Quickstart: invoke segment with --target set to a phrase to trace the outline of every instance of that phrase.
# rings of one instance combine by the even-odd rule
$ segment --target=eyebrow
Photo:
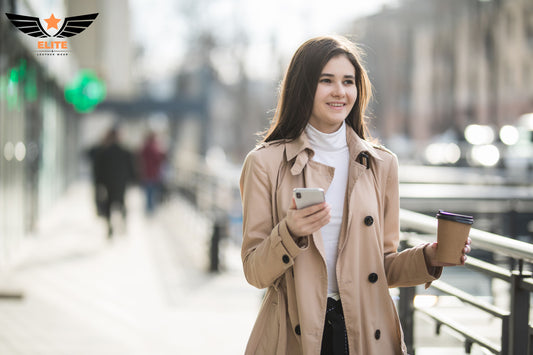
[[[334,77],[335,75],[328,73],[323,73],[319,76],[322,77]],[[347,78],[355,79],[355,76],[353,75],[345,75],[342,77]]]

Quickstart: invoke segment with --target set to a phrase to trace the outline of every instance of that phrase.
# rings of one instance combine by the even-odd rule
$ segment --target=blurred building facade
[[[464,129],[468,124],[476,123],[490,125],[496,128],[513,123],[521,114],[533,111],[533,14],[533,2],[528,0],[451,0],[447,1],[431,0],[405,0],[398,7],[385,9],[376,15],[358,20],[351,31],[367,53],[366,61],[375,91],[375,99],[372,104],[372,127],[385,141],[399,137],[410,139],[419,144],[424,144],[433,137],[451,129],[457,137],[462,137]]]
[[[111,1],[93,1],[63,0],[42,2],[38,0],[0,0],[0,270],[9,267],[22,251],[25,238],[30,238],[38,220],[53,206],[55,201],[80,174],[80,166],[83,162],[83,142],[85,133],[100,134],[98,130],[84,129],[83,124],[93,118],[93,114],[80,114],[65,100],[64,89],[81,69],[90,69],[106,82],[108,95],[119,97],[130,97],[135,88],[130,81],[131,48],[127,0]],[[24,34],[9,21],[4,13],[11,13],[43,19],[54,13],[56,18],[88,14],[96,12],[100,15],[89,28],[75,37],[67,39],[69,52],[66,56],[38,56],[37,39]],[[108,116],[105,122],[110,122],[114,119]],[[101,132],[108,128],[101,124]]]
[[[39,214],[46,209],[72,179],[75,174],[75,151],[77,135],[75,112],[64,100],[59,82],[65,78],[55,74],[56,67],[45,68],[45,61],[38,59],[33,51],[28,45],[32,40],[18,31],[6,18],[5,13],[14,13],[39,16],[31,13],[31,6],[25,2],[0,0],[0,145],[1,150],[0,163],[0,267],[6,266],[13,257],[24,237],[33,228]],[[58,57],[66,74],[70,65],[69,61]]]
[[[131,33],[131,17],[129,0],[118,0],[114,1],[96,0],[91,1],[77,0],[65,0],[66,12],[71,16],[93,13],[98,13],[98,17],[89,30],[82,32],[83,40],[72,41],[73,54],[79,69],[91,69],[106,84],[106,100],[117,101],[128,101],[138,94],[139,85],[135,82],[133,73],[135,45]],[[109,128],[122,120],[114,111],[103,112],[96,110],[81,117],[81,132],[80,141],[83,148],[99,142]],[[136,134],[130,134],[135,128],[125,127],[122,130],[121,138],[132,136],[131,142],[126,138],[127,145],[142,142],[142,133]]]
[[[133,84],[132,65],[134,48],[132,42],[130,27],[131,19],[128,0],[115,0],[111,1],[101,0],[67,0],[66,5],[68,14],[73,16],[91,13],[98,13],[97,22],[92,26],[90,31],[83,31],[83,41],[72,41],[73,54],[80,68],[90,68],[95,71],[97,75],[105,81],[108,97],[127,99],[132,97],[136,92],[137,87]]]

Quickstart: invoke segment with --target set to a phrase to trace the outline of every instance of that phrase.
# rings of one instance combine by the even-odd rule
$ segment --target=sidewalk
[[[246,342],[259,308],[263,291],[255,289],[244,280],[238,246],[229,243],[223,246],[222,259],[224,270],[216,275],[206,274],[211,224],[184,201],[176,198],[168,202],[153,218],[147,219],[143,213],[143,197],[139,189],[130,191],[127,202],[129,209],[126,230],[109,242],[106,238],[106,226],[94,213],[90,186],[82,183],[73,186],[41,222],[36,235],[28,238],[23,248],[24,252],[9,273],[0,274],[0,288],[19,289],[25,294],[23,300],[0,300],[0,355],[151,355],[202,354],[233,355],[243,354]],[[439,336],[435,335],[434,322],[416,316],[416,355],[465,355],[463,344],[445,331]],[[486,322],[460,305],[449,304],[450,312],[477,319],[476,323]],[[472,354],[484,354],[478,349],[473,349]],[[488,328],[494,329],[494,324],[487,324]]]
[[[23,248],[25,252],[9,273],[2,275],[2,283],[10,288],[20,289],[24,294],[24,300],[0,300],[0,354],[7,355],[114,354],[142,355],[191,354],[242,354],[261,300],[261,292],[246,284],[241,270],[239,252],[235,246],[228,245],[225,250],[225,271],[216,275],[206,274],[209,224],[183,201],[172,200],[150,220],[143,216],[140,190],[132,190],[128,196],[129,211],[126,232],[109,241],[105,237],[106,229],[102,221],[95,217],[90,186],[82,183],[72,187],[40,225],[36,235],[28,239]]]

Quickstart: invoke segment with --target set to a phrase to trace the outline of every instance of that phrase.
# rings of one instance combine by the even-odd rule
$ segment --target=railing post
[[[210,254],[210,263],[209,272],[215,273],[219,271],[220,257],[219,258],[220,243],[227,235],[227,214],[220,212],[216,214],[213,226],[213,229],[209,254]]]
[[[531,327],[528,327],[529,340],[528,345],[528,355],[533,355],[533,335]]]
[[[526,354],[528,350],[529,334],[529,321],[530,299],[530,295],[529,291],[522,288],[521,285],[522,280],[527,277],[531,277],[531,273],[526,273],[519,271],[513,271],[511,277],[510,289],[511,293],[510,308],[509,331],[508,343],[509,347],[508,355],[519,355]]]
[[[510,316],[508,315],[502,318],[501,340],[501,351],[500,355],[508,355],[509,353],[509,345],[510,333],[509,329],[510,321]]]
[[[398,311],[401,324],[404,334],[404,340],[407,348],[407,352],[412,355],[416,354],[415,353],[414,344],[414,300],[416,293],[416,287],[403,287],[399,288],[400,295],[398,305]],[[400,243],[400,249],[405,250],[408,246],[407,241],[403,239]]]
[[[399,315],[402,327],[404,334],[404,340],[407,348],[407,352],[412,355],[416,354],[415,353],[414,344],[414,300],[416,292],[416,287],[401,287],[400,290],[400,297],[398,306],[399,310]]]

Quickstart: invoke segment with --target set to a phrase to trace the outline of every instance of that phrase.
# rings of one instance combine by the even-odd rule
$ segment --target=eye
[[[355,82],[351,79],[348,79],[344,81],[344,84],[347,85],[353,85],[354,83]]]
[[[331,83],[331,79],[327,78],[323,78],[318,82],[323,83]]]

